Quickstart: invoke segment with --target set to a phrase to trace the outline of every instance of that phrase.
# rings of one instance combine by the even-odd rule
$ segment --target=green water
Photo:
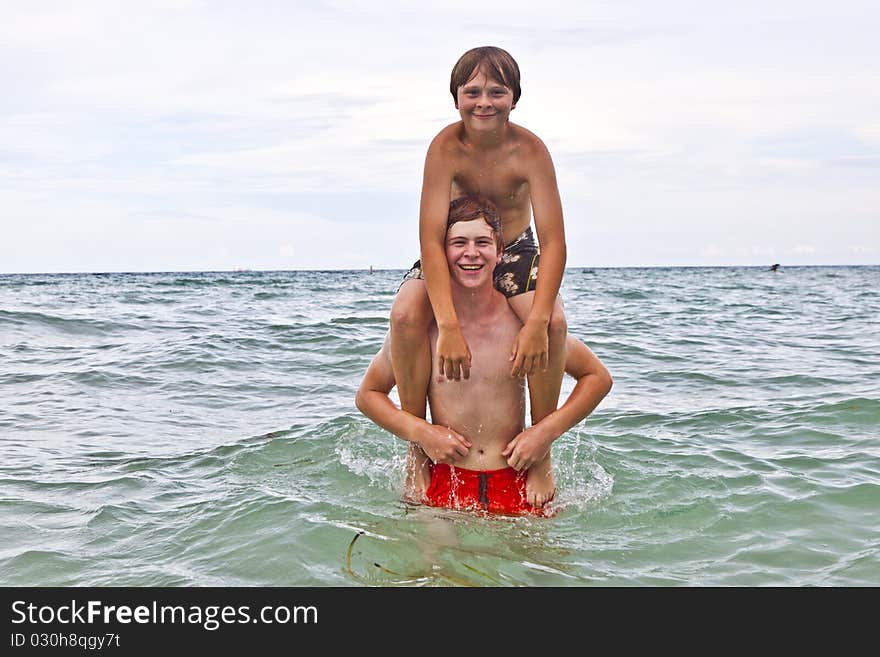
[[[776,274],[757,268],[568,270],[562,287],[570,332],[586,341],[614,374],[615,389],[592,416],[554,445],[559,513],[554,519],[488,517],[407,506],[400,501],[404,444],[361,417],[352,402],[360,377],[385,336],[388,313],[401,272],[299,272],[0,276],[0,583],[7,585],[405,585],[409,586],[604,585],[880,585],[880,267],[784,268]]]

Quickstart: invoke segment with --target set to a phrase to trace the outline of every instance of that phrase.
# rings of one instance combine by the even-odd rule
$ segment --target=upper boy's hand
[[[434,424],[425,423],[415,437],[417,442],[428,457],[435,463],[444,463],[453,465],[468,454],[471,443],[452,429]]]
[[[546,371],[548,364],[549,342],[547,326],[539,322],[527,321],[518,334],[509,360],[513,362],[510,376],[522,376],[535,374],[539,371]]]
[[[458,328],[452,329],[439,329],[436,349],[439,379],[441,382],[444,376],[450,380],[459,380],[463,377],[469,379],[471,363],[471,354],[464,336]]]

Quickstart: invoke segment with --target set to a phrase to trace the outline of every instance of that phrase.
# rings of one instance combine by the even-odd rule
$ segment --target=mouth
[[[489,119],[493,118],[497,115],[496,114],[492,114],[484,115],[474,114],[473,116],[478,119],[486,120]]]
[[[469,272],[474,272],[479,271],[485,266],[481,264],[459,264],[458,267],[464,271]]]

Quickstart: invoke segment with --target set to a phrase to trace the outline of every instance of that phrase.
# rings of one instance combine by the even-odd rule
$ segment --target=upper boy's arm
[[[442,328],[458,321],[451,299],[451,286],[445,254],[446,227],[448,214],[453,173],[443,132],[430,145],[426,157],[420,205],[419,234],[422,266],[427,290],[438,326]]]
[[[536,137],[530,145],[526,162],[534,220],[541,251],[540,271],[531,315],[543,321],[548,321],[560,287],[567,257],[562,207],[554,167],[548,150],[541,140]]]
[[[431,142],[426,155],[420,204],[419,233],[421,246],[424,247],[425,243],[433,243],[441,246],[445,245],[446,227],[449,207],[452,178],[452,169],[449,164],[448,148],[442,132]]]
[[[543,249],[547,245],[551,245],[556,242],[565,243],[564,227],[562,207],[554,166],[549,152],[544,143],[538,138],[534,136],[534,140],[530,145],[527,161],[527,167],[533,213],[538,239]]]

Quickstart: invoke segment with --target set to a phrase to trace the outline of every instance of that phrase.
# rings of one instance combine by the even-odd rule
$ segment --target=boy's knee
[[[560,310],[557,306],[552,313],[548,325],[548,337],[551,341],[564,342],[567,335],[567,322],[564,313],[560,312]]]
[[[431,314],[418,304],[408,303],[397,300],[393,303],[390,315],[390,322],[393,331],[407,333],[425,333],[431,320]]]

